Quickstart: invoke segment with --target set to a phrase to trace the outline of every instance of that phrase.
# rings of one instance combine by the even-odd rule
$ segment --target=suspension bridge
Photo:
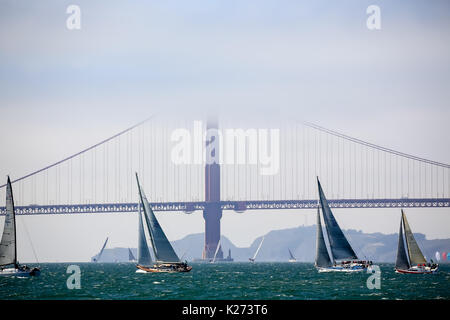
[[[213,144],[218,151],[223,139],[219,133],[203,136],[208,128],[244,133],[244,138],[233,137],[233,149],[243,152],[249,158],[249,144],[253,139],[261,149],[259,129],[245,128],[233,129],[233,123],[207,123],[151,117],[81,151],[50,165],[20,177],[11,177],[15,196],[16,213],[20,215],[138,212],[137,188],[134,179],[134,171],[140,176],[142,185],[155,211],[180,211],[188,214],[198,210],[202,211],[205,219],[205,248],[204,257],[209,258],[214,254],[220,234],[220,220],[223,210],[242,212],[249,210],[311,209],[317,206],[317,195],[316,176],[320,178],[331,207],[344,208],[450,207],[450,165],[407,154],[370,143],[309,123],[286,123],[276,128],[279,139],[269,140],[280,145],[276,152],[277,171],[270,174],[260,174],[267,163],[246,161],[222,162],[194,161],[174,162],[174,145],[178,142],[174,132],[182,128],[189,137],[200,137],[200,147],[193,139],[190,143],[192,153],[202,154],[205,161],[212,155],[207,152]],[[0,197],[5,198],[5,185],[0,185]],[[0,214],[5,215],[5,207],[0,207]],[[269,132],[265,137],[274,138]],[[274,154],[273,143],[270,151]]]

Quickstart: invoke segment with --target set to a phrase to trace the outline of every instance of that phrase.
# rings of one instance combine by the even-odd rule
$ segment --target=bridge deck
[[[15,206],[16,214],[21,215],[56,214],[71,214],[104,213],[137,212],[138,208],[136,203],[110,203],[108,204],[82,204],[60,205],[45,205]],[[355,199],[329,200],[330,207],[335,208],[427,208],[450,207],[450,198],[436,199]],[[273,210],[296,209],[309,209],[316,208],[317,204],[317,200],[275,200],[271,201],[220,201],[223,210],[233,210],[238,212],[242,212],[248,210]],[[155,211],[179,211],[187,213],[205,209],[205,202],[169,202],[159,203],[150,203]],[[5,207],[0,207],[0,215],[5,215]]]

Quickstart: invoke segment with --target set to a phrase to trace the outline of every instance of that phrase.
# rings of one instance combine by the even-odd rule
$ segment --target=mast
[[[295,261],[295,258],[289,248],[288,249],[290,257],[290,259],[294,259]]]
[[[152,261],[150,253],[145,235],[144,227],[142,219],[141,208],[141,203],[139,203],[138,206],[139,223],[138,230],[138,262],[137,260],[138,265],[150,265]]]
[[[100,259],[105,248],[109,238],[107,237],[100,251],[100,252],[97,257],[96,261],[98,262]]]

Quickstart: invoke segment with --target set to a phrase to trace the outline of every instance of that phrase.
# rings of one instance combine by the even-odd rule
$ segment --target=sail
[[[320,216],[320,210],[318,206],[317,211],[317,222],[316,249],[316,253],[315,266],[320,267],[328,267],[332,265],[328,251],[326,245],[323,234],[321,221]]]
[[[406,270],[410,268],[410,264],[409,264],[404,242],[403,235],[403,219],[401,219],[400,224],[399,236],[398,241],[397,259],[396,260],[395,268]]]
[[[215,262],[217,255],[218,251],[219,251],[221,239],[219,239],[219,241],[217,245],[216,249],[212,262]]]
[[[251,259],[254,260],[255,260],[258,253],[261,247],[265,237],[263,237],[255,253],[253,258]]]
[[[326,199],[319,180],[318,181],[318,185],[321,208],[322,208],[324,222],[327,232],[331,250],[332,256],[334,260],[351,259],[358,259],[357,256],[346,238],[334,217]]]
[[[423,264],[427,262],[426,261],[414,237],[407,220],[406,217],[402,209],[402,217],[404,225],[405,231],[405,235],[409,256],[409,258],[411,265]]]
[[[141,206],[139,203],[139,213],[138,211],[139,219],[138,241],[138,259],[137,263],[142,266],[150,266],[152,262],[151,256],[150,253],[146,239],[145,234],[144,228],[141,211]]]
[[[16,224],[15,217],[14,204],[11,183],[8,175],[6,190],[6,213],[4,223],[4,227],[2,236],[0,244],[0,266],[11,264],[17,264],[16,233]]]
[[[136,260],[130,248],[128,248],[129,257],[129,261],[133,261]]]
[[[290,259],[296,260],[295,259],[295,258],[290,250],[291,249],[288,249],[290,257]]]
[[[101,250],[97,256],[95,260],[96,261],[98,262],[100,259],[102,255],[108,241],[108,237],[107,237],[101,249]]]
[[[152,246],[154,251],[155,257],[157,261],[166,262],[181,262],[174,250],[172,246],[168,240],[151,208],[141,187],[140,187],[138,178],[136,173],[137,182],[141,200],[143,207],[146,221],[149,232],[152,242]]]

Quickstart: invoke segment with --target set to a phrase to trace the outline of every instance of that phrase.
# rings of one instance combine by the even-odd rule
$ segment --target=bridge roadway
[[[17,215],[63,214],[111,213],[128,212],[137,212],[138,208],[138,203],[110,203],[106,204],[81,204],[59,205],[38,205],[18,206],[14,207]],[[450,198],[444,198],[412,199],[405,198],[401,199],[352,199],[328,200],[331,208],[425,208],[450,207]],[[256,200],[254,201],[220,201],[222,210],[233,210],[239,212],[243,212],[247,210],[274,210],[297,209],[312,209],[317,207],[317,200]],[[154,211],[180,211],[188,214],[200,210],[204,210],[206,202],[156,202],[151,204]],[[5,207],[0,207],[0,215],[5,215]]]

